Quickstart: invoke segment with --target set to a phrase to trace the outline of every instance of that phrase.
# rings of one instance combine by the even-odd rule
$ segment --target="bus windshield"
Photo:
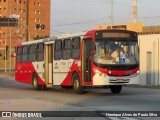
[[[113,64],[120,65],[124,64],[128,65],[132,65],[139,64],[138,51],[138,46],[136,41],[117,41],[101,40],[96,40],[95,44],[96,46],[96,53],[94,55],[94,61],[96,64],[107,65],[111,65]]]

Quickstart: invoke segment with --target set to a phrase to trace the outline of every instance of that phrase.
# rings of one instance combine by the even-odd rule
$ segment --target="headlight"
[[[140,74],[140,71],[138,69],[137,74]]]
[[[93,68],[93,70],[96,74],[100,73],[97,69]]]

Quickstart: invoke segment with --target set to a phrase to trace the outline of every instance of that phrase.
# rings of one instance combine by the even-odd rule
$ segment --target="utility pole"
[[[30,41],[30,32],[29,28],[30,30],[29,25],[29,4],[30,0],[26,0],[26,18],[24,19],[26,19],[25,23],[26,21],[25,25],[26,29],[25,27],[26,33],[25,31],[26,37],[25,38],[26,40],[24,41]]]
[[[133,13],[133,17],[135,24],[137,21],[137,0],[134,0]]]
[[[9,49],[10,48],[9,52],[10,50],[9,54],[10,62],[10,72],[11,70],[11,47],[12,49],[11,44],[11,26],[9,26],[9,17],[11,14],[11,0],[8,0],[8,25],[9,31],[8,29],[10,41],[9,44],[10,42],[9,47],[10,45]],[[6,71],[6,59],[7,61],[6,56],[7,54],[5,52],[5,73]],[[5,48],[7,45],[6,41],[7,42],[5,37]]]
[[[113,0],[110,0],[110,21],[112,25],[113,23]]]

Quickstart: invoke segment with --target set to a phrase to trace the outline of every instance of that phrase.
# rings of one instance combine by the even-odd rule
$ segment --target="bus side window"
[[[62,58],[62,41],[61,40],[57,40],[55,43],[54,57],[54,60],[61,60]]]
[[[28,60],[28,46],[23,46],[22,49],[22,62],[27,62]]]
[[[64,40],[63,41],[63,57],[62,55],[64,61],[65,60],[72,58],[71,57],[71,39],[66,39]]]
[[[21,62],[22,58],[22,47],[17,47],[17,59],[16,57],[17,62]]]
[[[36,59],[36,48],[35,50],[36,45],[34,44],[33,44],[29,46],[29,60],[30,62],[34,62]]]
[[[37,43],[36,52],[36,61],[43,61],[44,59],[44,44],[42,43],[38,44]]]
[[[73,38],[72,50],[71,54],[71,58],[74,59],[81,57],[80,56],[80,37],[76,37],[78,38]]]

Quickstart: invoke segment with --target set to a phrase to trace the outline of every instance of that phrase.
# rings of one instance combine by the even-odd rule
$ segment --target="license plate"
[[[116,79],[116,82],[124,82],[124,79]]]

